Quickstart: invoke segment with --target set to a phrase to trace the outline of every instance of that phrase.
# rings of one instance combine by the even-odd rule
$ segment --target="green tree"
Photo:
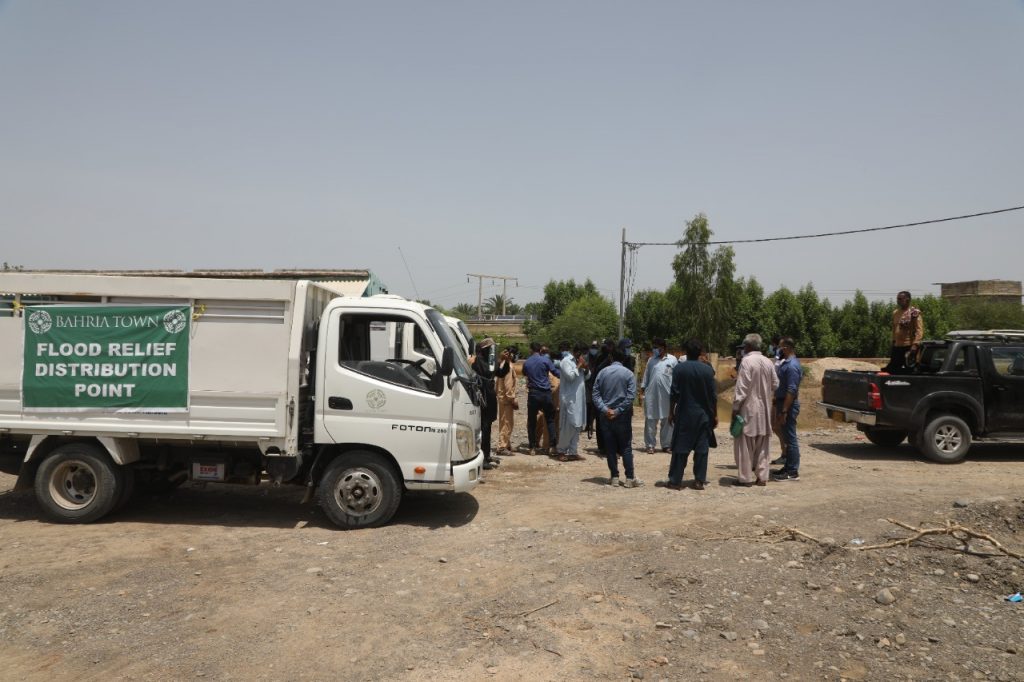
[[[554,321],[572,302],[587,295],[600,296],[599,292],[591,280],[587,279],[583,284],[579,285],[572,279],[561,281],[551,280],[544,286],[544,294],[538,314],[538,320],[543,325],[547,325]]]
[[[634,343],[642,347],[648,346],[655,337],[668,339],[678,335],[678,322],[670,300],[664,292],[653,290],[644,290],[636,294],[632,299],[626,311],[625,320],[626,333]]]
[[[484,301],[483,310],[485,314],[494,315],[503,315],[501,314],[514,315],[521,311],[521,306],[514,303],[511,297],[506,298],[500,294],[496,294]]]
[[[449,314],[464,320],[473,319],[477,316],[478,308],[470,303],[459,303],[449,310]]]
[[[872,317],[871,307],[865,295],[858,289],[852,300],[845,301],[842,307],[833,309],[834,318],[833,325],[838,338],[837,355],[844,357],[870,357],[876,355],[874,350],[877,345],[875,329],[878,325]]]
[[[813,348],[805,348],[808,340],[807,321],[804,314],[804,309],[799,299],[791,290],[783,286],[768,296],[764,303],[765,313],[770,322],[762,335],[769,337],[775,334],[782,336],[792,336],[797,343],[802,355],[813,355]]]
[[[861,352],[861,357],[888,357],[891,351],[892,333],[892,312],[896,305],[891,301],[873,301],[870,305],[871,328],[872,336],[871,342]]]
[[[612,302],[597,293],[582,296],[575,299],[550,323],[541,327],[535,339],[531,334],[531,340],[546,342],[550,346],[564,341],[588,343],[594,339],[600,339],[613,336],[617,330],[618,318],[616,308]]]
[[[730,338],[728,346],[729,351],[740,346],[744,337],[751,332],[756,332],[764,335],[771,326],[771,322],[764,306],[764,289],[753,276],[747,279],[741,278],[736,282],[736,303],[730,319]]]
[[[734,280],[735,269],[733,248],[725,246],[710,251],[708,243],[713,235],[705,215],[701,213],[686,223],[683,239],[679,242],[680,252],[674,257],[672,266],[675,276],[675,286],[668,292],[680,318],[682,335],[686,337],[694,336],[703,340],[710,350],[727,351],[731,329],[731,319],[737,300],[737,289]]]
[[[949,314],[949,318],[939,318],[951,325],[943,330],[939,324],[931,334],[931,324],[927,330],[931,336],[938,336],[954,329],[972,329],[977,330],[1000,329],[1024,329],[1024,309],[1020,304],[1014,303],[985,302],[965,304],[950,304],[947,299],[937,299],[946,304]],[[929,314],[935,316],[935,310],[925,314],[925,308],[920,305],[927,326],[929,322]]]
[[[835,355],[838,348],[838,339],[832,326],[832,313],[831,306],[826,299],[820,299],[813,285],[809,283],[798,291],[796,298],[802,309],[805,322],[806,338],[797,339],[799,353],[807,357],[826,357]],[[777,330],[777,333],[784,334],[784,330]]]

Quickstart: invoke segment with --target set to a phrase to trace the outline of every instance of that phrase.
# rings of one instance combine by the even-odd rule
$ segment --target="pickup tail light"
[[[881,410],[883,406],[881,395],[878,385],[874,383],[870,383],[868,393],[868,405],[870,409],[877,410]]]

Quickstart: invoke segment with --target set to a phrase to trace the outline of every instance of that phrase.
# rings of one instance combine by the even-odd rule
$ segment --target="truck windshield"
[[[454,373],[462,379],[469,379],[474,376],[466,362],[464,351],[460,343],[454,338],[445,318],[440,313],[433,309],[427,309],[426,314],[429,322],[445,348],[451,348],[454,356]]]

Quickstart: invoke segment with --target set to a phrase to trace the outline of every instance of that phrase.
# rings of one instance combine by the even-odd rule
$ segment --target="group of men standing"
[[[527,381],[527,429],[529,454],[550,454],[562,461],[577,461],[581,430],[591,435],[596,421],[598,448],[608,461],[610,485],[620,485],[619,458],[625,473],[624,487],[633,488],[644,485],[636,476],[632,448],[633,403],[638,393],[631,343],[625,338],[617,343],[609,340],[589,346],[561,344],[558,355],[549,358],[546,346],[534,342],[522,369]],[[796,427],[800,412],[799,389],[804,374],[792,337],[773,337],[771,345],[762,352],[763,338],[755,333],[746,335],[737,357],[737,372],[730,430],[734,438],[734,457],[737,468],[736,487],[764,486],[769,481],[797,481],[800,477],[800,451]],[[644,447],[649,454],[659,449],[672,454],[667,478],[657,485],[680,490],[689,456],[693,454],[694,489],[705,489],[709,448],[718,446],[714,429],[718,426],[715,371],[707,361],[701,341],[693,338],[685,343],[685,357],[676,358],[669,351],[665,339],[655,337],[638,391],[644,408]],[[506,348],[493,372],[478,354],[472,366],[484,382],[485,404],[482,419],[482,448],[486,456],[485,468],[492,468],[499,460],[490,453],[491,421],[499,419],[499,453],[510,454],[514,411],[519,409],[514,355]],[[910,292],[900,291],[892,318],[892,351],[887,373],[913,372],[924,330],[922,312],[911,304]],[[771,435],[778,436],[783,454],[769,462]],[[560,381],[560,409],[556,409],[551,380]],[[550,444],[550,453],[540,450],[541,432]],[[477,346],[485,351],[495,343],[488,337]],[[781,465],[771,473],[770,464]]]
[[[633,405],[639,391],[628,343],[607,342],[590,346],[561,344],[558,355],[550,356],[543,344],[531,343],[531,354],[521,366],[527,385],[528,454],[548,454],[562,461],[579,460],[579,434],[586,428],[590,432],[596,420],[598,445],[609,466],[609,484],[632,488],[644,485],[636,475],[632,447]],[[714,431],[718,424],[715,374],[698,339],[690,339],[680,360],[670,353],[665,339],[655,338],[639,389],[644,411],[644,447],[649,454],[659,448],[672,454],[667,479],[658,484],[681,490],[689,455],[693,454],[694,489],[705,489],[709,448],[718,446]],[[744,339],[744,355],[738,372],[733,413],[743,424],[733,443],[738,472],[736,486],[763,485],[770,477],[776,480],[799,480],[799,457],[795,423],[800,409],[798,396],[802,370],[791,338],[782,339],[771,359],[761,352],[761,337],[753,333]],[[500,460],[490,452],[490,424],[497,417],[499,421],[498,453],[510,455],[514,412],[520,408],[516,394],[517,376],[513,357],[507,348],[492,371],[479,352],[472,365],[485,384],[485,405],[482,415],[482,448],[486,456],[485,468],[493,468]],[[768,453],[771,433],[778,434],[783,446],[782,469],[770,476]],[[552,395],[552,380],[561,382],[558,410]],[[482,352],[494,345],[488,337],[477,346]],[[551,450],[539,448],[544,431]],[[620,479],[620,458],[625,479]]]
[[[738,472],[735,486],[765,485],[769,477],[777,481],[798,481],[800,460],[796,424],[800,408],[799,389],[802,378],[802,368],[796,356],[794,339],[784,337],[767,357],[761,352],[762,338],[754,333],[744,339],[744,355],[738,371],[732,417],[740,424],[735,431],[734,454]],[[657,447],[672,454],[668,475],[659,485],[680,490],[689,456],[693,454],[694,489],[702,491],[707,483],[707,468],[709,449],[718,445],[714,430],[718,426],[715,372],[706,359],[702,343],[694,338],[685,343],[685,357],[677,359],[669,353],[664,339],[654,339],[641,386],[645,417],[644,442],[647,453],[653,453]],[[773,432],[779,436],[784,454],[775,462],[783,466],[772,475],[769,471],[769,444]],[[609,465],[614,483],[617,472],[609,456]]]

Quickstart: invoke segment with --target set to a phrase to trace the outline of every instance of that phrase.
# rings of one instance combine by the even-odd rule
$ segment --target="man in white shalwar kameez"
[[[760,352],[762,340],[758,334],[748,334],[743,341],[744,355],[738,371],[732,415],[740,414],[746,421],[742,434],[734,440],[734,453],[738,471],[737,485],[748,487],[755,484],[764,486],[769,476],[769,450],[772,433],[772,404],[774,392],[780,383],[772,360],[766,357]]]
[[[640,389],[640,393],[644,406],[645,422],[644,439],[647,452],[653,453],[658,442],[657,433],[660,425],[660,445],[663,451],[670,451],[673,437],[673,427],[669,424],[670,408],[670,398],[673,369],[677,363],[677,359],[668,353],[666,340],[656,337],[652,344],[652,354],[647,363]]]
[[[577,345],[571,352],[568,342],[560,345],[562,357],[558,364],[561,376],[560,390],[559,431],[557,443],[558,457],[559,461],[577,461],[583,459],[578,453],[578,445],[580,432],[586,422],[587,400],[585,383],[589,375],[585,359],[586,347]]]

